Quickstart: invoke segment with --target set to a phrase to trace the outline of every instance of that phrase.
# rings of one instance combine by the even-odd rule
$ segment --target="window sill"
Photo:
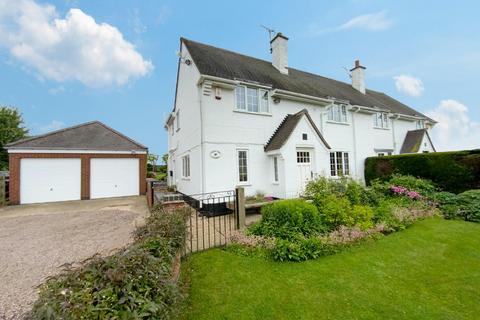
[[[243,187],[247,186],[251,186],[251,183],[247,182],[237,182],[237,186],[241,186]]]
[[[272,182],[273,185],[279,185],[281,183],[277,182]]]
[[[328,120],[326,121],[327,123],[336,124],[349,126],[351,124],[347,122],[339,122],[331,120]]]
[[[181,179],[185,181],[190,181],[191,179],[190,178],[182,177]]]
[[[234,109],[233,112],[248,114],[264,116],[272,116],[272,114],[270,113],[257,112],[245,111],[247,110]]]
[[[374,126],[373,128],[375,129],[382,130],[387,130],[387,131],[391,129],[389,128],[378,127]]]

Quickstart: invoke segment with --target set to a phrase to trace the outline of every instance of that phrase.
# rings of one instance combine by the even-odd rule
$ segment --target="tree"
[[[151,166],[151,171],[155,172],[156,163],[157,163],[159,157],[158,155],[149,153],[148,155],[148,159],[147,160]]]
[[[162,160],[165,165],[169,164],[168,163],[168,156],[169,158],[168,152],[166,155],[165,153],[162,157]]]
[[[22,116],[18,109],[4,106],[0,106],[0,170],[8,170],[8,155],[7,150],[3,148],[7,144],[18,140],[26,137],[28,133],[28,129],[23,126],[24,122],[23,121]]]

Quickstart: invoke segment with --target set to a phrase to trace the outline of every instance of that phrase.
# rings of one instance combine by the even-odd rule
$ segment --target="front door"
[[[303,193],[308,182],[312,180],[313,176],[312,167],[311,165],[312,161],[312,151],[297,151],[297,159],[298,177],[299,181],[298,182],[298,188],[299,186],[298,193],[299,195]]]

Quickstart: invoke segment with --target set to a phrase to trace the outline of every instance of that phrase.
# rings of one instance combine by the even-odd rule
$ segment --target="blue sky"
[[[0,0],[0,104],[18,107],[23,114],[27,126],[33,135],[91,120],[100,120],[149,147],[152,153],[166,153],[166,133],[163,128],[164,119],[173,106],[177,65],[175,51],[179,48],[179,36],[269,60],[268,35],[260,23],[282,32],[289,37],[289,66],[344,81],[350,81],[344,67],[350,68],[357,57],[366,67],[366,87],[384,92],[440,121],[433,133],[434,142],[440,150],[480,147],[480,99],[478,81],[480,74],[480,23],[477,17],[480,5],[477,1],[463,1],[460,5],[437,1],[257,1],[86,1],[68,1]]]

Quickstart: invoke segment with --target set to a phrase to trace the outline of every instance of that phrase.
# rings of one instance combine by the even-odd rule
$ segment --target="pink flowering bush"
[[[420,200],[424,198],[418,193],[418,192],[410,190],[406,188],[401,186],[396,186],[394,185],[390,187],[390,191],[395,195],[401,195],[406,196],[411,199],[414,200]]]
[[[257,247],[261,246],[267,249],[271,249],[273,246],[275,241],[274,238],[266,237],[257,235],[247,234],[240,230],[234,230],[230,236],[230,242],[233,243],[243,245],[249,247]]]

